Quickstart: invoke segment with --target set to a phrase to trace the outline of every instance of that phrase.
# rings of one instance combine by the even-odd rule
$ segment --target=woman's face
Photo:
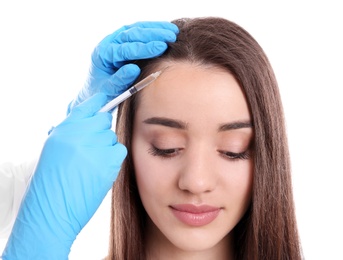
[[[229,234],[245,213],[250,202],[253,173],[252,155],[249,149],[253,134],[248,106],[239,85],[231,74],[221,69],[197,66],[187,63],[173,63],[160,76],[157,80],[141,92],[134,124],[132,150],[136,175],[140,196],[149,217],[147,234],[149,243],[163,252],[200,252],[205,253],[215,249],[228,247]]]

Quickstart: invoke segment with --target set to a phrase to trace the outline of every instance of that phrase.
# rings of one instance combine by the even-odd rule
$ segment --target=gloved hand
[[[68,113],[76,105],[82,102],[94,94],[100,92],[105,93],[108,97],[108,102],[126,90],[134,81],[138,77],[140,70],[138,66],[129,62],[135,60],[152,58],[161,55],[167,48],[167,42],[175,42],[178,29],[175,24],[168,22],[137,22],[137,23],[123,27],[103,39],[94,50],[91,56],[91,62],[88,79],[76,98],[69,104]]]
[[[122,144],[118,143],[116,135],[111,129],[112,117],[111,113],[96,113],[107,101],[106,94],[98,93],[73,109],[69,115],[63,122],[53,129],[45,143],[31,182],[24,198],[15,223],[3,255],[3,260],[24,259],[67,259],[73,242],[78,234],[90,219],[98,208],[115,181],[123,160],[127,153],[126,149]]]

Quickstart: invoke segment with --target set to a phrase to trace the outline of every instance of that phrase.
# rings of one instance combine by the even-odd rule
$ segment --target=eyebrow
[[[172,119],[161,117],[154,117],[146,119],[143,122],[147,124],[151,124],[160,125],[173,128],[184,130],[187,129],[187,123],[184,122],[179,120]]]
[[[184,130],[186,130],[188,127],[187,123],[182,121],[163,117],[150,117],[152,118],[145,119],[143,122],[147,124],[158,125],[174,128]],[[218,127],[218,132],[233,130],[244,128],[252,128],[252,123],[249,121],[238,121],[234,122],[223,124]]]
[[[220,125],[218,129],[219,132],[233,130],[244,128],[252,128],[253,126],[251,122],[252,121],[235,121],[237,122],[233,122],[225,124]]]

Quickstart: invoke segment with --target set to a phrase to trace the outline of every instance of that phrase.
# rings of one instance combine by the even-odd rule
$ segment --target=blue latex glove
[[[169,22],[137,22],[137,23],[123,27],[103,39],[94,50],[91,57],[91,62],[88,79],[76,98],[69,104],[68,113],[76,105],[82,102],[94,94],[100,92],[105,93],[108,97],[108,101],[114,98],[126,90],[134,81],[138,77],[140,70],[138,66],[134,64],[129,64],[131,60],[146,59],[156,57],[162,54],[167,48],[167,42],[175,42],[178,31],[178,27],[174,24]]]
[[[23,201],[11,234],[3,254],[3,260],[24,259],[67,259],[73,242],[81,230],[91,218],[112,186],[116,178],[127,152],[126,148],[121,144],[117,142],[117,135],[111,130],[112,118],[111,113],[96,113],[107,101],[106,94],[98,93],[73,109],[69,115],[63,122],[53,129],[45,143],[31,182]]]

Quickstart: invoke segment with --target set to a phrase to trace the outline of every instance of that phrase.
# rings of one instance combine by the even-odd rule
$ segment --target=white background
[[[208,16],[221,16],[236,22],[249,31],[262,46],[270,59],[278,79],[284,104],[292,160],[294,191],[298,221],[305,259],[343,259],[343,214],[342,163],[343,129],[342,125],[343,51],[343,10],[338,1],[289,1],[282,3],[275,1],[190,1],[116,0],[72,1],[4,0],[0,5],[0,161],[23,162],[38,156],[41,146],[51,126],[57,124],[64,118],[67,105],[81,87],[87,76],[91,51],[104,36],[124,25],[141,20],[169,20],[181,17]],[[110,200],[107,196],[98,212],[81,233],[73,245],[70,259],[99,259],[106,256],[110,206]]]

